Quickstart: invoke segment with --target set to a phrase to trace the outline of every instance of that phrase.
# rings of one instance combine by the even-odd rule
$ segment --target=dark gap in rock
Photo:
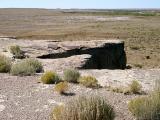
[[[126,62],[127,62],[126,58],[126,54],[124,50],[124,43],[120,43],[116,44],[112,43],[108,43],[103,46],[95,48],[82,48],[78,49],[66,50],[65,52],[49,54],[47,55],[40,56],[37,58],[46,59],[50,59],[65,58],[70,57],[76,55],[88,54],[91,55],[91,58],[87,59],[86,62],[78,69],[125,69],[126,67]]]

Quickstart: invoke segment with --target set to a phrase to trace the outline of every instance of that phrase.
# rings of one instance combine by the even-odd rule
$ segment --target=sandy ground
[[[140,95],[125,95],[121,93],[114,93],[109,91],[108,92],[106,88],[94,89],[86,88],[80,85],[72,84],[69,85],[69,89],[68,93],[72,93],[74,95],[72,96],[62,96],[58,94],[54,91],[54,85],[45,85],[39,82],[40,75],[31,76],[26,77],[22,77],[12,76],[8,74],[0,74],[0,120],[48,120],[51,113],[55,105],[61,104],[66,102],[72,98],[81,95],[98,95],[105,98],[110,103],[114,106],[116,113],[116,120],[134,120],[133,116],[130,113],[127,108],[127,104],[129,100],[138,96]],[[158,79],[160,74],[160,70],[150,70],[146,71],[142,70],[135,70],[125,71],[117,70],[113,71],[109,70],[89,70],[87,71],[80,71],[82,75],[91,74],[89,75],[94,75],[99,81],[99,83],[109,85],[107,84],[120,85],[125,85],[130,82],[127,78],[124,73],[128,72],[128,75],[139,78],[139,80],[142,84],[143,88],[147,88],[151,90],[151,89],[153,85],[153,80]]]
[[[48,120],[50,114],[52,110],[55,105],[60,104],[67,101],[73,97],[80,95],[88,95],[90,94],[99,95],[105,98],[113,105],[114,105],[116,112],[116,120],[132,120],[132,116],[130,114],[127,109],[127,101],[136,96],[125,96],[121,94],[118,94],[109,92],[105,89],[94,90],[90,89],[77,85],[70,84],[70,88],[69,92],[73,93],[76,95],[74,96],[61,96],[54,92],[53,87],[54,89],[54,85],[44,85],[40,83],[37,82],[39,77],[40,76],[26,77],[20,77],[10,76],[6,74],[0,74],[0,120]]]
[[[103,70],[80,70],[81,75],[90,75],[94,76],[98,79],[99,83],[104,88],[96,89],[92,89],[86,88],[80,85],[73,84],[69,84],[69,89],[68,93],[70,93],[74,96],[62,96],[58,94],[54,91],[54,85],[45,85],[40,82],[40,78],[41,74],[38,74],[34,76],[20,77],[16,76],[12,76],[9,74],[0,74],[0,120],[48,120],[54,106],[60,104],[66,103],[66,102],[74,97],[81,95],[98,95],[104,98],[115,108],[116,114],[116,120],[134,120],[134,118],[128,110],[127,105],[128,101],[140,95],[126,95],[118,93],[114,93],[110,91],[107,91],[106,87],[127,87],[130,83],[130,82],[134,80],[138,80],[142,85],[143,90],[147,93],[152,90],[155,80],[160,80],[160,69],[148,69],[144,70],[140,69],[113,70]],[[58,72],[62,76],[64,68],[76,67],[77,63],[76,61],[80,61],[81,56],[70,56],[72,57],[57,59],[38,59],[42,62],[45,71],[51,70]],[[42,44],[47,46],[47,42],[36,41],[20,40],[14,40],[13,38],[11,43],[9,38],[2,38],[0,41],[0,52],[6,54],[5,48],[6,50],[10,45],[17,44],[21,46],[26,47],[30,45],[35,45]]]

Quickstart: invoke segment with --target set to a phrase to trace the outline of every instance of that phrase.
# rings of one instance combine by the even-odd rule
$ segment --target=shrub
[[[132,114],[139,120],[160,120],[160,92],[156,92],[152,93],[149,97],[145,97],[137,98],[133,100],[130,101],[128,105],[128,107]]]
[[[94,87],[98,87],[98,82],[96,78],[91,76],[84,76],[79,79],[79,83],[87,87],[94,88]]]
[[[135,117],[139,119],[143,119],[144,117],[144,119],[148,117],[146,116],[150,114],[150,109],[146,107],[149,107],[147,106],[148,102],[148,98],[147,100],[146,97],[140,97],[142,98],[137,98],[133,100],[130,101],[128,105],[128,107],[131,112]]]
[[[42,63],[35,59],[26,59],[25,62],[30,66],[34,66],[32,67],[36,70],[34,71],[38,73],[43,72],[43,68]]]
[[[115,116],[115,113],[113,107],[106,102],[106,100],[105,100],[100,97],[96,96],[96,97],[91,96],[85,97],[87,96],[83,96],[73,99],[63,106],[56,107],[53,111],[53,120],[114,120]]]
[[[14,45],[16,46],[10,46],[10,51],[14,56],[15,58],[20,59],[25,58],[24,52],[22,51],[18,45]]]
[[[135,94],[140,93],[142,87],[138,81],[137,80],[133,80],[131,84],[129,86],[131,92]]]
[[[41,64],[38,60],[32,59],[26,59],[24,60],[23,60],[13,65],[11,69],[11,74],[14,75],[26,76],[35,74],[36,72],[40,72],[44,69],[43,68]]]
[[[11,68],[11,60],[3,55],[0,55],[0,72],[3,73],[9,72]]]
[[[80,76],[80,73],[76,70],[72,69],[68,69],[64,71],[64,80],[69,82],[76,83],[77,83]]]
[[[68,90],[68,83],[66,82],[61,82],[57,84],[56,85],[54,89],[56,89],[54,90],[61,94],[62,94],[66,93],[64,92]]]
[[[62,110],[63,112],[64,106],[62,105],[58,105],[54,107],[53,112],[51,115],[52,120],[60,120],[62,112],[61,114]],[[66,120],[67,120],[67,119],[66,118]]]
[[[49,71],[45,73],[44,73],[41,78],[41,81],[45,84],[51,84],[58,83],[60,80],[59,76],[54,72]]]

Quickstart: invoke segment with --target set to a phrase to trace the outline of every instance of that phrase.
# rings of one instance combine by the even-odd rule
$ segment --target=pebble
[[[0,99],[0,103],[3,102],[5,101],[2,99]]]
[[[51,104],[56,104],[58,102],[54,101],[56,100],[50,99],[47,101]]]
[[[5,108],[5,106],[4,105],[0,105],[0,112],[2,112]]]

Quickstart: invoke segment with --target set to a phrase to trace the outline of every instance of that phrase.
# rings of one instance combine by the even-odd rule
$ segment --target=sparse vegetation
[[[53,115],[52,113],[53,119],[54,120],[114,120],[115,116],[115,113],[113,107],[107,103],[107,101],[100,97],[96,96],[96,97],[91,96],[87,97],[86,96],[82,96],[72,100],[68,103],[63,106],[57,106],[53,111]]]
[[[67,92],[68,88],[69,87],[67,82],[61,82],[57,84],[56,83],[54,90],[60,94],[64,94],[66,90]]]
[[[51,112],[51,116],[52,120],[60,120],[62,112],[64,109],[64,105],[58,105],[54,107],[53,112],[52,114]]]
[[[64,80],[69,82],[76,83],[77,83],[80,76],[80,73],[76,70],[72,69],[68,69],[64,71]]]
[[[3,55],[0,55],[0,71],[1,73],[5,73],[9,72],[11,68],[11,64],[12,64],[10,59],[7,57]]]
[[[130,92],[134,93],[135,94],[142,92],[141,91],[142,86],[141,85],[137,80],[133,80],[131,84],[129,86]]]
[[[10,51],[13,55],[14,57],[18,59],[22,59],[25,58],[25,54],[24,53],[20,48],[20,46],[16,45],[14,46],[10,46]]]
[[[158,79],[155,81],[154,90],[156,91],[160,91],[160,79]]]
[[[107,87],[107,89],[113,92],[120,93],[122,93],[126,95],[133,94],[141,94],[145,92],[141,90],[142,86],[141,85],[137,80],[133,80],[131,83],[131,85],[130,83],[128,87],[121,87],[123,86],[119,87],[110,87],[112,86]]]
[[[22,61],[18,63],[12,65],[11,69],[11,73],[12,75],[25,76],[29,76],[35,74],[35,72],[33,66],[29,66],[26,62]]]
[[[125,90],[121,87],[115,87],[110,89],[113,90],[111,91],[118,93],[123,93],[124,91]]]
[[[74,11],[70,11],[64,10],[63,12],[46,10],[26,9],[28,10],[20,9],[9,9],[7,10],[0,10],[1,14],[0,25],[0,32],[5,34],[9,36],[15,36],[15,38],[24,39],[46,39],[66,40],[89,40],[112,39],[116,39],[116,38],[120,39],[125,40],[125,46],[127,53],[127,62],[135,68],[134,64],[139,63],[145,68],[160,68],[159,59],[160,59],[159,52],[159,48],[160,44],[159,40],[160,36],[160,21],[159,23],[160,11],[158,10],[121,10],[109,10],[99,11],[95,10],[77,11],[79,12]],[[37,25],[30,26],[36,18],[38,24],[41,24],[37,29]],[[146,54],[150,56],[150,57],[155,59],[143,59]],[[128,49],[128,48],[138,46],[139,50]],[[117,20],[114,18],[120,18],[125,16],[126,20]],[[26,16],[26,20],[21,20],[21,16]],[[55,30],[49,30],[54,27],[58,28]],[[72,21],[73,25],[68,23],[67,21]],[[47,19],[47,15],[51,17],[51,19]],[[7,26],[4,33],[4,26]],[[7,15],[9,17],[3,17],[3,15]],[[19,28],[19,23],[23,29]],[[50,23],[49,26],[45,23]],[[55,19],[53,23],[52,18]],[[10,21],[14,17],[15,19]],[[42,24],[42,19],[44,21]],[[13,14],[9,14],[12,12]],[[101,19],[98,18],[103,18]]]
[[[25,61],[29,66],[33,66],[33,68],[34,68],[36,73],[44,72],[43,71],[43,67],[41,62],[40,62],[36,59],[26,59]]]
[[[57,73],[50,71],[48,71],[44,73],[41,77],[41,81],[45,84],[54,84],[60,82],[60,78],[57,74]]]
[[[13,75],[26,76],[35,74],[37,72],[42,72],[43,68],[41,64],[38,60],[32,59],[27,59],[23,60],[15,64],[13,64],[13,66],[11,68],[11,74]]]
[[[94,88],[98,87],[99,86],[98,83],[97,79],[95,77],[89,76],[82,76],[81,78],[80,76],[79,83],[87,87]]]
[[[144,97],[139,97],[134,99],[129,102],[128,107],[132,114],[139,120],[159,120],[160,118],[160,88],[159,90],[160,85],[159,82],[158,84],[156,80],[156,85],[153,87],[155,87],[153,92],[148,96]]]
[[[134,99],[129,102],[128,107],[132,114],[139,120],[159,120],[160,118],[160,92],[154,92],[156,93],[152,93],[149,97],[142,97]]]

